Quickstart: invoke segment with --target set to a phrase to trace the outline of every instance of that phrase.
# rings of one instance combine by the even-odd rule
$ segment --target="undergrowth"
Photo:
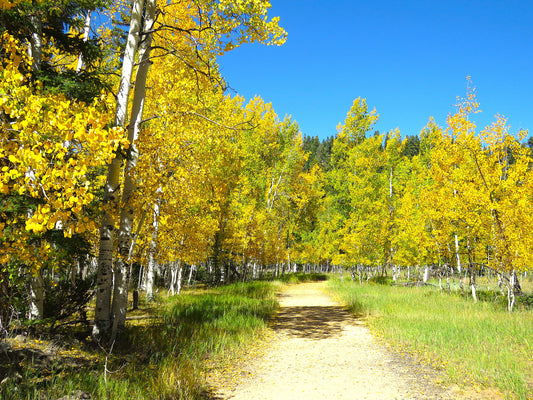
[[[206,362],[214,357],[222,361],[237,352],[244,351],[245,347],[264,332],[269,320],[279,305],[274,298],[280,282],[247,282],[201,291],[192,291],[175,297],[160,297],[155,307],[129,314],[139,318],[128,320],[126,330],[113,348],[93,343],[87,338],[81,342],[73,342],[72,350],[63,343],[62,352],[54,354],[44,367],[38,357],[45,357],[52,341],[43,340],[29,341],[23,346],[35,346],[35,352],[19,357],[17,351],[18,342],[6,340],[3,344],[10,349],[11,358],[2,360],[0,372],[8,378],[0,385],[0,399],[56,399],[78,390],[89,393],[93,399],[208,399],[212,397],[205,379]],[[67,360],[77,359],[69,365]]]

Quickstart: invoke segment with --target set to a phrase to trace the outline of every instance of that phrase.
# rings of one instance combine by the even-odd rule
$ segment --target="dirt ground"
[[[325,282],[293,285],[286,288],[280,297],[281,308],[272,325],[271,337],[257,354],[250,354],[245,360],[227,369],[222,376],[213,377],[216,388],[214,399],[257,400],[369,399],[425,399],[443,400],[470,399],[495,399],[490,395],[447,388],[438,383],[442,378],[437,372],[407,356],[396,354],[375,338],[364,323],[356,319],[340,304],[325,292]]]

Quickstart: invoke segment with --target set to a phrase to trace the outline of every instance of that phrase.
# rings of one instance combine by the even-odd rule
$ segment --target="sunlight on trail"
[[[342,306],[324,292],[325,283],[307,283],[290,286],[279,296],[281,308],[272,325],[274,336],[263,356],[252,361],[242,369],[240,382],[232,387],[225,389],[219,393],[219,398],[241,400],[282,399],[380,399],[458,399],[434,383],[436,373],[410,363],[384,348],[371,334],[364,324],[359,322]]]

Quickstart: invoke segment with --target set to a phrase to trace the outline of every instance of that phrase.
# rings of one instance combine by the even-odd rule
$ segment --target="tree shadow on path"
[[[289,306],[281,309],[273,322],[272,326],[274,330],[280,333],[296,337],[313,339],[317,340],[324,339],[340,334],[347,323],[353,323],[354,317],[350,314],[348,310],[340,306]]]

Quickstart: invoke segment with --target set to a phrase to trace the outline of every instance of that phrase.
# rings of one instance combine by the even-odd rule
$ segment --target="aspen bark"
[[[179,261],[178,264],[177,279],[176,277],[175,287],[176,293],[179,295],[181,292],[182,287],[183,271],[183,267],[181,261]]]
[[[88,41],[89,37],[91,20],[91,12],[87,10],[87,13],[85,21],[83,39],[85,42]],[[76,71],[78,73],[81,71],[84,63],[82,54],[80,53],[78,57],[78,61]]]
[[[42,22],[40,17],[35,10],[29,17],[32,28],[32,32],[29,39],[28,46],[28,53],[32,60],[32,68],[33,72],[37,72],[41,70],[42,58]],[[32,276],[30,283],[30,302],[29,306],[28,319],[33,320],[42,319],[43,315],[44,293],[44,285],[40,271],[38,271],[36,276]],[[25,174],[26,177],[35,179],[34,173],[30,171]],[[29,218],[34,213],[29,208],[27,211]],[[33,3],[34,7],[37,4]]]
[[[515,301],[514,287],[515,283],[516,276],[514,272],[510,274],[508,286],[508,312],[512,312],[514,307]]]
[[[147,301],[151,301],[153,298],[154,272],[155,260],[155,255],[157,247],[157,238],[159,226],[160,202],[159,198],[154,205],[153,220],[152,224],[153,228],[149,251],[149,258],[146,270],[145,288],[146,290],[145,296]]]
[[[111,324],[111,294],[113,283],[113,254],[115,242],[114,219],[112,214],[116,212],[120,177],[123,165],[122,155],[117,154],[108,168],[106,184],[104,190],[104,205],[108,207],[104,214],[100,231],[100,241],[98,261],[95,319],[92,335],[96,337],[109,331]],[[125,127],[127,108],[134,64],[139,41],[144,0],[134,0],[131,13],[130,26],[122,67],[121,79],[117,96],[115,120],[115,126]]]
[[[454,235],[455,239],[455,252],[456,256],[457,268],[459,275],[461,272],[461,263],[459,249],[458,235],[456,234]]]
[[[44,283],[40,271],[39,271],[36,276],[33,276],[31,281],[30,296],[30,301],[28,317],[29,320],[35,320],[42,319],[43,315],[44,297],[45,297],[44,290]]]
[[[190,266],[188,280],[187,285],[190,286],[193,274],[196,267],[194,264]]]
[[[150,53],[153,34],[152,33],[155,18],[156,0],[146,0],[144,24],[145,34],[140,46],[139,54],[140,60],[136,75],[130,122],[128,126],[128,138],[130,145],[130,153],[126,162],[121,204],[120,223],[118,234],[118,252],[119,256],[115,268],[115,275],[112,310],[113,321],[112,338],[125,328],[129,281],[129,267],[127,260],[132,239],[134,211],[132,197],[136,189],[136,185],[132,175],[138,160],[138,152],[135,145],[140,131],[146,92],[146,83],[150,62]]]
[[[172,296],[176,294],[180,294],[182,286],[183,270],[183,266],[181,260],[176,261],[171,263],[170,268],[170,275],[171,275],[168,294],[172,295]]]
[[[28,51],[29,55],[32,59],[32,70],[35,72],[41,70],[42,56],[42,22],[36,12],[35,12],[30,15],[30,22],[32,26],[32,32],[30,37]]]
[[[471,266],[470,276],[470,280],[471,292],[474,302],[477,302],[477,294],[476,277],[474,269]]]

